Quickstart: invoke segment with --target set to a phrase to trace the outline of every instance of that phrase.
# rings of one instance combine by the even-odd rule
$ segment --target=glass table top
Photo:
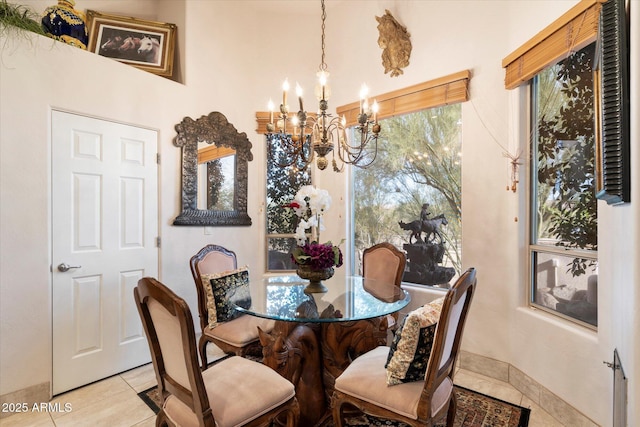
[[[294,274],[274,276],[250,281],[251,304],[248,309],[234,304],[237,311],[260,317],[277,320],[310,323],[342,322],[369,319],[397,312],[409,304],[410,296],[406,291],[388,282],[366,279],[360,276],[346,276],[337,270],[333,278],[321,282],[329,289],[324,293],[304,293],[308,282]],[[229,300],[234,303],[233,295]]]

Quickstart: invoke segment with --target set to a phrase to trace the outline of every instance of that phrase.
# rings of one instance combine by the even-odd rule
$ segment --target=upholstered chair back
[[[197,263],[197,267],[200,274],[207,274],[218,273],[237,269],[237,259],[234,252],[226,250],[219,250],[224,248],[218,247],[218,249],[210,250],[205,254],[202,257]],[[212,247],[216,245],[208,245]]]
[[[152,322],[152,326],[156,333],[161,357],[163,359],[166,375],[188,390],[191,390],[185,359],[182,349],[182,337],[180,323],[176,315],[172,314],[157,301],[150,297],[147,301],[147,305]]]
[[[198,310],[202,331],[209,324],[206,293],[202,281],[202,275],[218,273],[237,269],[237,260],[235,252],[229,250],[221,246],[210,244],[199,250],[190,260],[190,267],[196,286],[198,302]]]
[[[384,242],[375,245],[364,250],[363,255],[363,276],[366,278],[388,282],[400,286],[406,263],[406,255],[391,244]]]
[[[363,252],[363,278],[370,279],[390,284],[390,286],[395,286],[400,287],[406,264],[406,255],[390,243],[385,242],[366,248]],[[398,324],[398,312],[387,316],[387,323],[390,331],[396,329]]]
[[[455,341],[457,331],[458,331],[461,320],[462,314],[465,304],[470,296],[471,292],[471,288],[469,288],[461,298],[454,304],[449,312],[449,320],[447,326],[446,333],[444,340],[442,358],[439,368],[442,368],[452,356],[453,348]]]
[[[134,290],[134,296],[136,303],[150,347],[158,384],[158,390],[164,401],[172,394],[197,415],[198,420],[202,421],[203,414],[210,414],[209,403],[207,397],[198,359],[193,322],[189,308],[185,301],[163,284],[152,278],[142,278]]]
[[[447,293],[443,303],[440,317],[435,332],[434,342],[428,364],[425,379],[425,390],[428,394],[433,393],[446,376],[453,380],[456,359],[459,351],[464,327],[476,284],[476,272],[475,268],[469,268],[463,275],[459,277],[455,284]],[[429,411],[426,407],[428,401],[420,401],[418,409],[419,416],[425,416]]]

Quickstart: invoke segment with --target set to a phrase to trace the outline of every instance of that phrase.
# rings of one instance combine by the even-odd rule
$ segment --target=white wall
[[[513,354],[511,363],[600,424],[611,425],[612,372],[602,361],[612,362],[614,349],[618,349],[629,382],[628,426],[636,425],[640,415],[640,383],[633,379],[639,371],[639,337],[640,317],[638,311],[640,303],[638,260],[640,256],[640,230],[638,201],[640,178],[637,169],[632,167],[632,203],[612,207],[603,202],[598,202],[599,308],[599,323],[597,333],[569,325],[543,313],[525,307],[514,310],[509,335]],[[509,42],[511,52],[544,27],[541,24],[548,11],[555,7],[560,13],[572,6],[566,2],[541,2],[512,2],[510,12],[513,28]],[[638,149],[639,133],[637,104],[640,51],[637,44],[631,48],[631,101],[631,165],[638,164],[640,153]],[[632,1],[631,19],[632,25],[631,41],[639,40],[640,3]],[[514,92],[514,104],[526,105],[526,88]],[[521,263],[520,276],[521,282],[526,282],[526,255],[522,249]],[[515,127],[513,133],[526,141],[528,129]],[[520,240],[521,248],[525,243],[524,234]],[[520,206],[526,205],[522,196]],[[520,123],[527,123],[525,116]]]
[[[1,89],[2,93],[1,110],[2,208],[0,256],[2,339],[0,366],[1,394],[50,380],[51,344],[50,202],[50,109],[58,109],[159,130],[161,140],[159,152],[167,152],[177,112],[166,108],[168,98],[175,106],[183,103],[184,87],[170,80],[154,76],[150,79],[148,73],[117,63],[40,36],[2,39]],[[162,179],[165,172],[177,174],[177,168],[161,166]]]
[[[160,231],[163,238],[160,278],[195,307],[195,289],[187,266],[189,257],[208,242],[231,247],[256,275],[264,269],[263,201],[265,148],[263,138],[255,133],[255,111],[264,111],[269,97],[277,102],[283,78],[298,82],[311,94],[320,57],[320,2],[262,1],[189,1],[183,2],[163,1],[150,19],[179,22],[180,84],[133,68],[35,36],[34,41],[1,38],[0,159],[2,163],[0,186],[0,310],[2,329],[0,336],[0,395],[48,381],[51,376],[49,140],[49,108],[60,108],[160,130]],[[640,273],[634,263],[640,252],[640,231],[637,224],[640,185],[634,185],[634,203],[616,208],[600,205],[600,327],[598,333],[572,326],[526,307],[524,234],[525,172],[517,194],[505,191],[509,169],[502,153],[524,147],[527,139],[519,109],[524,100],[524,90],[505,91],[500,60],[575,4],[577,0],[551,1],[336,1],[327,1],[326,61],[330,70],[333,93],[329,109],[356,100],[361,83],[365,80],[375,95],[467,69],[472,70],[471,101],[463,104],[463,169],[464,265],[477,267],[479,286],[464,341],[464,350],[513,364],[601,425],[611,424],[611,372],[602,364],[618,346],[630,381],[630,425],[640,417],[632,407],[640,407],[638,384],[640,339],[637,335]],[[175,227],[170,224],[180,210],[180,151],[172,145],[173,126],[187,116],[195,118],[219,110],[252,141],[254,160],[249,163],[249,214],[253,221],[252,227]],[[411,62],[401,77],[383,75],[375,16],[381,16],[386,8],[408,28],[413,46]],[[325,235],[334,242],[346,237],[347,173],[339,175],[327,170],[316,174],[316,184],[331,191],[334,201]],[[77,7],[132,15],[131,2],[84,0]],[[634,142],[639,140],[638,123],[634,123]],[[27,2],[43,9],[47,5],[40,1]],[[638,100],[637,77],[632,83]],[[311,95],[304,101],[311,111]],[[633,58],[638,69],[637,47]],[[640,162],[636,147],[634,162]],[[637,9],[633,19],[640,22]]]

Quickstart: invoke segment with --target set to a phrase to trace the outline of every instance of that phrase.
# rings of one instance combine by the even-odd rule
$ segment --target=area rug
[[[458,403],[454,427],[527,427],[531,410],[455,385],[455,391]],[[365,426],[406,427],[407,424],[364,416],[347,419],[347,427]],[[156,414],[159,410],[160,399],[157,390],[157,386],[137,394]],[[322,427],[332,427],[333,423],[329,422]],[[443,427],[444,423],[435,425],[437,427]]]

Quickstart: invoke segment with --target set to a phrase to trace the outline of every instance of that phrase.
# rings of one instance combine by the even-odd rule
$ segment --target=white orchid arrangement
[[[330,207],[331,203],[331,197],[327,190],[318,189],[310,184],[300,187],[293,200],[288,206],[294,209],[295,214],[300,218],[295,235],[299,245],[303,245],[307,240],[306,230],[315,228],[315,235],[311,239],[319,243],[320,231],[324,231],[324,226],[322,216]]]
[[[335,266],[340,267],[343,263],[341,250],[330,242],[319,244],[320,234],[324,229],[322,216],[329,208],[331,204],[331,198],[327,190],[318,189],[311,185],[305,185],[300,188],[294,197],[293,201],[285,206],[293,209],[299,220],[295,235],[298,245],[293,251],[292,256],[295,262],[300,265],[305,264],[320,268],[325,268]],[[311,243],[306,234],[307,229],[312,229],[312,236]]]

